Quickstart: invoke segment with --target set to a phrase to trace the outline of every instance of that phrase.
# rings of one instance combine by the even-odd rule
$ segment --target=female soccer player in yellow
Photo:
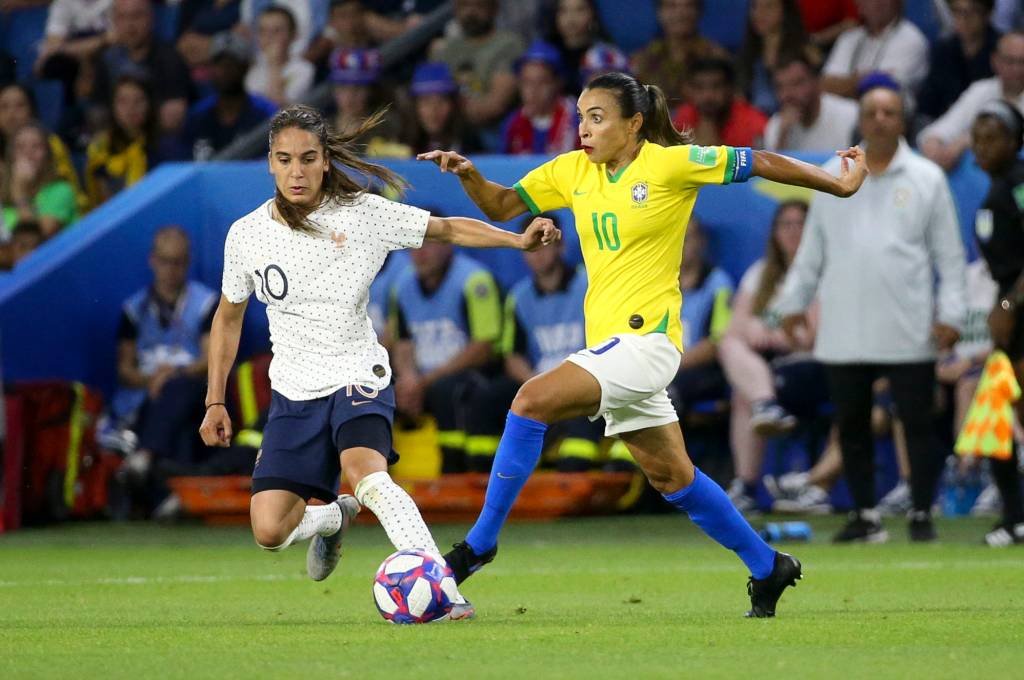
[[[583,415],[606,418],[606,434],[620,436],[655,489],[720,544],[736,552],[751,571],[748,590],[752,604],[747,616],[772,617],[783,590],[802,576],[799,561],[766,545],[731,504],[723,490],[691,464],[666,388],[676,374],[682,350],[678,274],[686,225],[701,185],[743,182],[752,175],[845,196],[855,193],[867,175],[863,152],[855,147],[837,153],[844,158],[839,178],[815,166],[772,153],[744,148],[695,146],[672,125],[663,92],[620,72],[593,78],[578,100],[580,150],[560,155],[530,172],[510,189],[485,179],[469,160],[453,152],[433,151],[417,156],[457,175],[470,198],[492,219],[506,221],[529,210],[534,214],[565,207],[573,209],[589,281],[584,307],[588,348],[572,355],[560,365],[524,383],[514,399],[494,461],[483,510],[465,540],[445,556],[459,583],[495,557],[499,532],[517,496],[538,461],[548,424]]]

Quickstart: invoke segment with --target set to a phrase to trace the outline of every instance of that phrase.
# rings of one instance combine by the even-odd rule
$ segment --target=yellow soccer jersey
[[[534,214],[565,207],[573,210],[589,281],[584,307],[587,345],[592,346],[615,334],[663,332],[682,350],[681,307],[682,300],[678,282],[685,232],[700,186],[745,181],[753,170],[751,149],[722,146],[704,147],[689,145],[666,147],[644,141],[637,158],[610,177],[604,164],[591,163],[583,151],[564,153],[535,169],[513,186]]]

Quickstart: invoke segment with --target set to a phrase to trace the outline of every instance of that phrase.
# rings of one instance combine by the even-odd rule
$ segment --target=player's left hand
[[[844,150],[835,152],[841,159],[840,175],[838,179],[840,190],[837,195],[844,197],[852,196],[860,187],[868,176],[869,172],[866,162],[866,156],[863,150],[857,145]]]
[[[958,330],[951,326],[937,321],[933,326],[933,335],[936,341],[938,348],[943,350],[947,350],[952,348],[960,338],[960,334]]]
[[[539,217],[534,219],[520,237],[520,249],[526,251],[532,251],[544,246],[557,242],[561,239],[561,231],[555,226],[553,221],[548,218]]]

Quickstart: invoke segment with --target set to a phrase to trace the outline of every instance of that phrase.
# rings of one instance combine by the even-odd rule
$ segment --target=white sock
[[[440,552],[415,503],[405,490],[393,482],[388,473],[382,470],[366,476],[360,481],[355,490],[355,495],[360,504],[372,511],[381,523],[394,546],[398,550],[418,549],[433,555],[440,556]]]
[[[342,516],[340,507],[333,502],[324,505],[316,506],[307,505],[302,519],[298,525],[281,545],[266,549],[275,551],[284,549],[297,541],[308,539],[317,534],[324,536],[332,535],[340,529],[342,524]]]

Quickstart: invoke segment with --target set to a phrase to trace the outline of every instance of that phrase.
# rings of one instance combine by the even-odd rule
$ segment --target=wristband
[[[225,406],[227,405],[223,402],[214,402],[206,405],[206,410],[208,411],[210,407],[217,406]]]

